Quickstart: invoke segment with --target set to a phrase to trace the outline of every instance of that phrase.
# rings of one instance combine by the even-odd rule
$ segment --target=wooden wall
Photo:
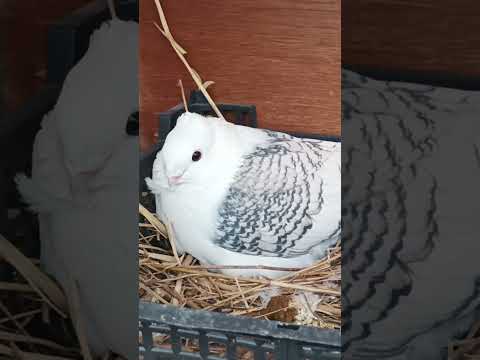
[[[186,58],[205,80],[216,81],[209,91],[217,102],[256,104],[261,127],[287,131],[308,132],[329,135],[340,135],[340,0],[235,0],[226,2],[222,0],[164,0],[162,2],[171,30],[175,37],[189,53]],[[140,21],[141,143],[144,150],[154,142],[157,127],[155,113],[164,111],[181,102],[177,81],[181,78],[188,91],[194,88],[191,78],[168,43],[153,25],[153,21],[159,21],[153,0],[141,0],[140,5]]]
[[[398,72],[415,72],[426,77],[430,74],[453,78],[459,77],[480,79],[480,2],[475,0],[342,0],[342,64]]]
[[[67,0],[63,1],[51,0],[34,1],[30,0],[5,0],[1,2],[0,15],[0,31],[3,36],[2,47],[2,60],[6,69],[6,87],[3,91],[6,110],[14,111],[38,91],[46,79],[47,47],[47,31],[49,25],[59,20],[76,9],[90,2],[92,0]]]

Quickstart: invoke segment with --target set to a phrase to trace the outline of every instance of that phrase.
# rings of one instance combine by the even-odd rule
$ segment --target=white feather
[[[153,179],[147,179],[147,183],[156,195],[157,211],[162,213],[171,221],[177,240],[185,250],[206,264],[223,265],[290,267],[304,267],[310,265],[320,256],[324,255],[326,248],[338,240],[338,236],[320,245],[322,241],[339,226],[341,201],[340,194],[340,144],[324,142],[329,151],[325,150],[326,158],[318,174],[323,181],[324,203],[321,212],[313,215],[313,226],[292,250],[313,248],[311,251],[302,252],[297,256],[284,257],[273,254],[254,255],[238,251],[232,251],[216,244],[219,211],[246,156],[252,153],[271,140],[267,132],[220,121],[215,118],[206,118],[197,114],[187,113],[179,118],[177,125],[168,136],[162,150],[158,153],[153,168]],[[238,276],[261,276],[276,277],[284,274],[284,271],[277,271],[254,269],[230,270],[226,269],[222,272]],[[183,184],[168,186],[167,177],[182,175]],[[192,152],[201,149],[203,156],[199,162],[191,162]],[[278,241],[273,236],[263,233],[265,243]],[[288,228],[292,223],[285,222],[284,227]],[[283,164],[285,170],[289,164]],[[319,245],[314,251],[315,245]]]

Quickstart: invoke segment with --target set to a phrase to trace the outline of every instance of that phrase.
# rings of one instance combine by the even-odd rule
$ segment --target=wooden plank
[[[208,89],[217,102],[256,104],[261,127],[287,131],[340,135],[340,0],[237,0],[226,3],[220,0],[197,1],[179,0],[167,0],[162,2],[172,32],[181,45],[190,53],[186,57],[204,80],[212,80],[217,83]],[[177,81],[181,78],[187,91],[194,88],[193,82],[167,41],[159,33],[152,22],[159,21],[153,0],[140,1],[140,62],[141,102],[140,106],[141,130],[141,145],[144,150],[154,143],[157,127],[155,113],[164,111],[181,102]]]
[[[480,2],[473,0],[446,1],[442,0],[393,0],[389,1],[375,0],[343,0],[342,5],[342,64],[401,73],[410,72],[422,74],[426,77],[430,74],[443,74],[445,78],[473,77],[480,78],[480,39],[478,30],[480,14]]]

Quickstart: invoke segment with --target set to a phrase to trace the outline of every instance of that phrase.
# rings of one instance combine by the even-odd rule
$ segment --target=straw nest
[[[177,257],[172,239],[168,239],[168,230],[148,208],[153,209],[152,199],[144,194],[141,199],[146,207],[140,205],[139,249],[140,265],[139,288],[140,299],[151,302],[219,312],[318,327],[339,329],[341,325],[340,281],[341,275],[341,252],[339,246],[331,249],[327,258],[308,268],[296,271],[286,277],[273,281],[265,279],[243,279],[220,274],[200,265],[197,260],[188,255]],[[448,360],[480,359],[480,322],[476,322],[464,340],[452,340],[448,347]],[[160,336],[155,342],[158,347],[168,347],[168,336]],[[182,345],[190,351],[198,351],[198,343],[188,343]],[[222,356],[225,352],[224,346],[210,348],[217,355]],[[271,289],[277,289],[267,302],[262,298],[262,293],[272,293]],[[239,354],[239,359],[250,359],[249,354]]]
[[[341,275],[341,252],[338,246],[331,249],[327,258],[310,267],[297,271],[286,277],[273,281],[265,279],[242,279],[220,274],[202,266],[189,255],[179,257],[174,254],[174,244],[168,238],[168,230],[148,208],[153,209],[152,199],[143,194],[144,206],[140,205],[140,237],[139,250],[140,264],[139,291],[141,299],[157,303],[174,305],[181,307],[207,310],[230,314],[324,328],[339,329],[341,325],[340,283]],[[477,322],[463,340],[452,340],[448,347],[448,360],[480,359],[480,322]],[[168,336],[161,336],[155,340],[156,346],[168,348]],[[223,356],[225,352],[224,345],[210,347],[216,355]],[[187,343],[182,345],[190,351],[198,351],[198,343]],[[269,292],[275,294],[266,302],[261,295]],[[249,354],[239,354],[238,359],[250,359]],[[277,289],[274,293],[271,289]]]
[[[168,235],[169,231],[147,207],[152,208],[151,201],[144,195],[147,208],[140,205],[139,250],[140,265],[139,288],[140,298],[154,303],[167,304],[194,309],[199,309],[244,316],[333,329],[340,329],[341,319],[340,288],[341,267],[339,246],[332,248],[325,259],[309,267],[292,272],[287,276],[274,280],[263,278],[248,279],[229,276],[218,272],[222,267],[204,267],[190,255],[176,256],[174,241]]]

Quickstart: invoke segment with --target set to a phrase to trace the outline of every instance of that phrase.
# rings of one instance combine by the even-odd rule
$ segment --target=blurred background
[[[88,0],[73,0],[61,2],[50,0],[40,2],[31,0],[27,1],[1,0],[0,5],[0,150],[2,155],[0,162],[0,233],[12,240],[27,256],[38,257],[39,247],[36,220],[36,216],[27,211],[19,199],[13,180],[15,173],[23,171],[30,172],[33,141],[43,115],[54,103],[59,90],[59,82],[47,77],[48,57],[48,39],[49,27],[58,22],[68,14],[88,3]],[[12,275],[6,263],[0,262],[0,277],[5,279]]]

